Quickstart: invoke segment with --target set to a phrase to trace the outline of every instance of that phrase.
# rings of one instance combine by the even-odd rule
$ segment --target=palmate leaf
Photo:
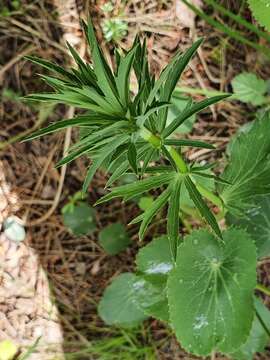
[[[268,31],[270,31],[270,10],[269,1],[267,0],[248,0],[248,3],[253,15],[260,25],[264,27]]]
[[[245,73],[245,72],[238,75],[232,80],[232,84],[233,90],[238,99],[246,103],[250,103],[255,106],[261,105],[265,103],[266,99],[265,95],[267,91],[267,82],[262,79],[258,78],[255,74],[251,73]]]
[[[234,140],[230,148],[230,158],[227,166],[221,177],[233,185],[220,185],[219,188],[220,195],[224,203],[228,210],[238,216],[241,216],[242,212],[252,206],[252,197],[260,194],[265,195],[270,193],[270,137],[265,134],[270,134],[270,117],[269,113],[265,113],[261,118],[255,120],[251,128],[245,133],[240,133],[238,137]]]
[[[230,229],[223,233],[224,242],[219,240],[215,236],[204,230],[195,231],[190,235],[186,236],[183,243],[179,246],[175,269],[170,272],[168,280],[168,294],[170,319],[179,341],[186,350],[195,354],[205,356],[210,354],[213,350],[228,353],[240,347],[246,340],[251,328],[254,315],[253,302],[253,292],[256,285],[256,249],[252,240],[244,230]]]
[[[157,319],[168,322],[169,318],[169,314],[167,297],[166,288],[166,282],[163,278],[159,278],[154,282],[153,282],[141,275],[138,275],[135,284],[136,291],[134,293],[134,303],[143,311],[145,315],[151,316]]]
[[[145,315],[135,302],[134,299],[134,294],[137,290],[137,284],[138,280],[135,274],[129,273],[123,273],[114,279],[111,284],[107,287],[99,304],[98,308],[98,312],[101,317],[106,324],[111,325],[115,325],[125,327],[132,327],[137,326],[148,317]]]
[[[269,309],[265,306],[261,300],[255,297],[254,298],[254,304],[256,313],[254,317],[252,326],[251,331],[246,341],[241,347],[231,354],[228,355],[234,360],[253,360],[254,354],[259,352],[263,352],[265,348],[269,342],[269,336],[266,331],[264,326],[266,326],[269,330],[270,326],[270,313]],[[261,320],[264,322],[262,326]],[[259,321],[258,315],[261,319]]]
[[[142,284],[142,290],[145,290],[145,295],[143,301],[143,309],[145,313],[161,320],[169,321],[168,303],[166,291],[167,276],[173,267],[173,262],[170,249],[169,241],[167,236],[162,236],[152,240],[150,243],[140,249],[136,257],[137,271],[138,273],[144,281]],[[139,294],[139,302],[140,298],[144,293]],[[152,288],[152,294],[148,292]],[[148,299],[148,302],[145,300]]]
[[[270,195],[262,196],[258,195],[253,198],[251,207],[245,211],[242,217],[236,217],[229,213],[227,214],[226,219],[226,223],[229,225],[234,225],[242,228],[246,230],[254,240],[257,248],[258,258],[261,258],[270,255]]]

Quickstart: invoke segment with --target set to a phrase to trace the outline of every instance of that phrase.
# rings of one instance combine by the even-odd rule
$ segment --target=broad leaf
[[[173,267],[173,263],[170,249],[169,240],[167,236],[162,236],[152,240],[150,243],[140,249],[136,257],[137,270],[141,273],[151,277],[158,276],[162,276],[166,277]]]
[[[250,130],[245,133],[240,133],[238,137],[234,141],[230,148],[231,155],[227,166],[221,177],[229,182],[233,185],[219,185],[220,194],[226,207],[233,213],[238,214],[247,209],[252,205],[252,197],[259,194],[264,195],[270,193],[270,137],[268,136],[270,132],[270,117],[268,113],[255,121]]]
[[[107,253],[111,255],[115,255],[124,250],[125,250],[130,243],[131,241],[127,233],[124,225],[120,223],[115,223],[107,226],[100,231],[98,236],[100,245],[102,246]]]
[[[95,210],[85,203],[80,203],[73,207],[69,207],[68,210],[63,213],[63,221],[65,226],[70,229],[73,234],[78,236],[80,235],[84,235],[88,234],[92,232],[96,229],[95,218]]]
[[[160,320],[167,321],[169,320],[169,316],[167,296],[166,287],[166,281],[160,278],[156,281],[152,282],[142,276],[137,276],[137,282],[134,283],[134,287],[136,288],[136,292],[134,292],[134,303],[147,315],[151,316]]]
[[[191,353],[204,356],[210,354],[213,350],[228,353],[240,347],[246,340],[251,328],[254,314],[253,305],[253,292],[256,285],[256,249],[252,240],[244,230],[230,229],[223,233],[224,243],[208,232],[203,230],[195,231],[184,239],[184,243],[179,246],[176,266],[169,275],[168,282],[168,295],[170,316],[171,322],[181,346]]]
[[[173,267],[173,263],[169,243],[167,236],[162,236],[153,240],[148,244],[139,250],[136,258],[137,270],[146,282],[142,284],[142,289],[152,289],[152,296],[147,300],[151,302],[149,306],[144,306],[144,311],[152,316],[162,320],[168,321],[168,304],[166,290],[167,276]]]
[[[248,3],[253,15],[260,25],[264,27],[268,31],[270,31],[270,10],[269,1],[267,0],[248,0]]]
[[[267,82],[262,79],[258,78],[255,74],[251,73],[241,73],[232,80],[232,84],[233,90],[238,99],[246,103],[250,103],[255,106],[264,104],[266,100],[265,95],[267,88]]]
[[[98,307],[98,312],[100,316],[106,324],[110,325],[114,325],[126,327],[131,327],[136,326],[146,319],[146,317],[142,311],[138,307],[134,300],[134,295],[137,290],[137,285],[138,280],[135,274],[129,273],[123,273],[114,279],[110,285],[106,288]]]
[[[229,356],[235,360],[253,360],[254,354],[258,352],[264,352],[265,348],[269,343],[269,336],[266,332],[264,326],[266,326],[269,330],[270,326],[270,312],[268,308],[264,305],[260,299],[254,297],[254,304],[256,313],[254,317],[252,326],[251,331],[246,342],[236,351]],[[264,325],[263,326],[261,322],[258,318],[257,313],[262,321],[263,321]]]
[[[229,213],[226,217],[226,222],[230,225],[235,225],[242,228],[246,230],[254,240],[256,244],[258,256],[259,258],[264,257],[270,255],[270,195],[265,196],[256,196],[253,200],[253,204],[250,208],[246,210],[242,217],[236,217]]]

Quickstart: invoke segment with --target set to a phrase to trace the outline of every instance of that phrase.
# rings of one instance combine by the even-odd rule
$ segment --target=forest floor
[[[118,201],[96,207],[96,231],[89,236],[74,237],[63,224],[61,210],[68,198],[81,189],[88,162],[87,159],[79,159],[69,165],[64,178],[55,166],[63,151],[64,134],[57,134],[27,143],[19,143],[20,137],[31,129],[65,117],[68,110],[65,106],[48,107],[43,104],[31,105],[21,100],[20,96],[45,90],[45,86],[36,74],[41,72],[40,68],[26,61],[23,56],[32,54],[64,65],[67,61],[66,49],[62,37],[63,31],[57,17],[55,6],[56,1],[33,1],[20,0],[18,8],[12,8],[9,1],[4,1],[10,7],[10,14],[0,13],[0,85],[1,91],[0,122],[0,160],[6,181],[18,199],[15,210],[10,203],[10,211],[23,220],[27,233],[26,243],[38,253],[40,263],[47,274],[55,303],[58,308],[64,339],[64,349],[67,359],[132,359],[161,360],[196,359],[182,351],[168,328],[156,320],[148,320],[137,330],[123,330],[106,326],[97,315],[97,305],[104,290],[114,276],[133,269],[136,250],[151,238],[165,232],[164,220],[161,214],[149,231],[144,242],[139,244],[136,225],[127,228],[133,243],[127,250],[116,256],[108,256],[97,242],[98,232],[105,226],[116,221],[126,224],[140,211],[134,201],[126,204]],[[173,1],[150,0],[140,1],[133,0],[125,1],[116,0],[112,16],[120,16],[128,25],[128,32],[124,38],[117,40],[118,46],[129,47],[137,31],[146,36],[152,71],[157,75],[177,49],[186,49],[194,39],[203,36],[205,40],[202,48],[185,73],[180,86],[213,91],[231,91],[231,79],[242,71],[255,72],[264,79],[270,78],[270,69],[262,55],[254,50],[231,39],[226,35],[214,29],[202,20],[191,18],[190,27],[182,26]],[[230,138],[243,124],[254,118],[255,108],[236,101],[226,101],[212,107],[198,116],[192,130],[186,137],[206,140],[216,145],[218,149],[215,153],[204,150],[192,150],[185,154],[192,161],[214,160],[224,157],[224,149]],[[100,23],[111,15],[101,10],[105,1],[85,1],[77,6],[82,15],[90,10],[100,41],[108,56],[112,53],[113,44],[104,40]],[[106,175],[99,171],[90,187],[87,200],[92,205],[104,192],[103,188],[106,182]],[[265,284],[270,284],[270,262],[265,261],[260,268],[260,276]],[[223,4],[237,13],[240,7],[239,1],[223,0]],[[56,195],[63,179],[64,184],[59,199]],[[217,13],[209,10],[212,17],[224,21]],[[244,9],[243,14],[250,20],[249,10]],[[190,222],[190,226],[199,226],[199,222]],[[73,131],[72,140],[78,135]],[[264,359],[270,358],[270,352]],[[246,37],[253,37],[247,32]],[[201,94],[194,97],[200,99]]]

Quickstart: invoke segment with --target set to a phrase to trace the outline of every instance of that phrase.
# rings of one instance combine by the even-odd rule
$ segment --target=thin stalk
[[[186,173],[188,172],[188,168],[180,153],[175,150],[176,149],[171,146],[167,145],[167,149],[172,157],[177,167],[181,173]]]
[[[174,147],[167,145],[166,148],[172,157],[180,173],[185,174],[189,173],[188,172],[188,167],[180,153],[176,151]],[[201,195],[208,199],[222,211],[223,211],[223,204],[221,199],[216,195],[201,185],[200,184],[196,184],[196,186]],[[149,130],[144,127],[143,126],[140,132],[140,136],[145,140],[149,142],[152,146],[156,148],[160,148],[162,144],[162,140],[156,135],[152,134]],[[193,180],[195,183],[194,179]]]
[[[219,4],[214,0],[205,0],[206,3],[211,6],[222,14],[227,16],[238,23],[239,24],[245,27],[249,30],[256,34],[260,37],[263,38],[269,42],[270,42],[270,37],[266,32],[262,31],[257,27],[251,23],[247,21],[241,16],[235,14],[221,5]]]
[[[265,47],[251,41],[245,38],[242,34],[237,31],[233,30],[229,27],[225,25],[222,24],[198,9],[198,8],[193,5],[186,0],[182,0],[188,7],[204,20],[214,27],[226,34],[232,38],[237,40],[244,44],[245,44],[255,49],[255,50],[263,52],[269,59],[270,57],[270,50]]]
[[[256,289],[260,291],[269,296],[270,296],[270,289],[261,284],[257,284],[256,287]]]
[[[209,97],[221,95],[229,95],[231,96],[227,99],[230,100],[234,95],[235,94],[231,94],[224,92],[223,92],[216,90],[212,90],[196,88],[192,88],[183,86],[180,86],[176,87],[172,95],[176,97],[183,93],[185,93],[197,95],[204,95]]]

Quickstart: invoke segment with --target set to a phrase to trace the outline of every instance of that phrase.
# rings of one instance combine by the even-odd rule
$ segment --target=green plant
[[[270,57],[270,53],[269,46],[259,44],[255,41],[249,39],[243,31],[241,31],[234,27],[227,25],[220,21],[215,20],[212,16],[208,15],[207,13],[195,6],[193,4],[190,0],[179,0],[186,4],[195,14],[199,16],[208,23],[212,26],[228,36],[229,37],[262,53],[267,56],[268,60]],[[214,0],[205,0],[205,3],[210,6],[220,14],[225,16],[234,21],[238,25],[257,35],[258,37],[263,39],[270,43],[270,35],[266,32],[263,31],[258,27],[249,22],[243,17],[239,14],[235,14],[229,9],[221,5],[218,1]],[[269,4],[268,0],[248,0],[249,5],[255,17],[259,22],[269,30]]]
[[[270,2],[267,0],[248,0],[248,3],[253,15],[260,25],[264,27],[268,31],[270,31]]]
[[[102,229],[99,233],[99,242],[100,244],[108,254],[113,255],[114,255],[126,249],[127,247],[130,243],[130,239],[127,233],[123,224],[119,223],[115,223],[109,225]]]
[[[267,96],[268,87],[268,83],[264,80],[260,78],[258,78],[255,74],[251,73],[244,72],[236,76],[232,81],[232,85],[235,96],[237,99],[246,103],[250,103],[255,106],[257,106],[269,104],[269,96]]]
[[[55,89],[53,93],[28,95],[31,100],[59,102],[88,110],[85,114],[57,122],[28,136],[27,141],[73,126],[87,128],[88,132],[71,147],[67,155],[57,164],[60,166],[86,154],[92,159],[83,186],[83,192],[87,192],[90,183],[96,171],[105,164],[110,175],[106,187],[111,190],[96,203],[99,204],[119,197],[127,201],[154,190],[159,194],[146,210],[131,222],[140,223],[139,238],[143,238],[149,225],[159,211],[167,210],[167,235],[154,240],[140,249],[136,261],[137,266],[136,273],[127,273],[119,275],[106,290],[99,306],[99,312],[104,321],[109,324],[121,326],[135,326],[149,316],[165,321],[171,326],[182,346],[189,352],[204,356],[216,351],[235,354],[250,348],[250,353],[261,349],[265,342],[265,333],[261,330],[269,331],[254,299],[254,290],[258,289],[269,295],[270,291],[260,284],[256,284],[256,264],[262,247],[267,248],[265,241],[245,230],[245,226],[231,227],[221,232],[218,220],[231,215],[239,220],[254,207],[254,196],[270,194],[270,143],[268,135],[270,131],[270,117],[267,112],[251,123],[247,131],[242,132],[231,142],[224,172],[220,177],[213,172],[214,164],[196,164],[187,162],[181,150],[187,146],[215,149],[212,144],[175,136],[180,126],[194,115],[228,96],[220,95],[195,103],[191,98],[169,123],[168,114],[173,92],[180,76],[202,42],[198,40],[184,53],[177,53],[161,73],[158,79],[150,75],[145,42],[141,43],[137,36],[131,49],[123,55],[116,51],[114,72],[108,65],[95,37],[91,22],[82,24],[91,49],[93,65],[84,62],[69,44],[69,49],[78,66],[68,70],[43,60],[31,57],[30,60],[56,73],[56,77],[42,75],[43,79]],[[183,239],[179,235],[179,218],[183,191],[210,228],[193,231]],[[113,185],[122,175],[132,173],[137,176],[137,181],[119,186]],[[138,85],[137,94],[131,93],[129,79],[132,68],[135,73]],[[253,340],[257,335],[259,341],[254,345]],[[211,180],[210,186],[205,180]]]
[[[69,202],[63,207],[61,211],[63,215],[63,221],[65,226],[70,229],[71,232],[75,235],[84,235],[88,234],[92,232],[96,229],[95,218],[95,213],[94,209],[87,204],[88,203],[81,201],[84,196],[81,192],[77,192],[75,195],[69,198]]]
[[[128,27],[127,23],[120,18],[115,18],[112,13],[114,9],[114,5],[111,3],[113,2],[107,1],[101,8],[105,14],[106,14],[110,17],[104,19],[101,24],[104,36],[107,42],[113,41],[117,43],[117,42],[121,40],[126,36],[128,31]]]

